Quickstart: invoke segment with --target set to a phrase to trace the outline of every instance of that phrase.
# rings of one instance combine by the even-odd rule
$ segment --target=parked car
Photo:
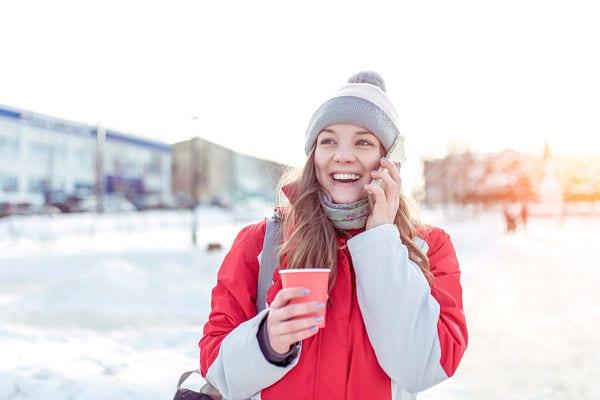
[[[174,193],[173,195],[175,199],[177,204],[177,208],[182,209],[193,209],[197,206],[196,202],[193,197],[187,194],[183,193]]]
[[[177,208],[175,199],[170,196],[164,196],[161,194],[149,194],[142,197],[137,203],[138,209],[143,210],[156,210],[173,209]]]
[[[11,215],[10,211],[12,207],[12,206],[10,203],[6,202],[0,202],[0,218],[2,218],[7,217]]]
[[[28,203],[25,202],[21,203],[9,203],[5,202],[0,204],[0,217],[5,217],[13,215],[53,215],[60,214],[61,210],[54,206],[45,204],[43,205]]]
[[[45,194],[46,203],[59,208],[63,213],[73,212],[76,206],[77,202],[81,200],[83,197],[72,194],[69,194],[63,191],[50,191]]]
[[[170,209],[193,209],[195,205],[192,197],[182,193],[175,193],[172,195],[154,194],[150,194],[143,197],[137,202],[138,209],[143,210]]]
[[[132,202],[121,196],[110,194],[103,194],[103,211],[107,213],[138,211],[136,207]],[[94,195],[81,198],[76,204],[74,208],[74,212],[95,212],[98,208],[97,197]]]

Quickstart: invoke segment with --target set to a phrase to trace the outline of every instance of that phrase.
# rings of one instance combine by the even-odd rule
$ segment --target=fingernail
[[[313,332],[313,333],[318,331],[318,327],[316,326],[314,326],[310,328],[310,331]]]
[[[315,308],[319,310],[324,308],[324,304],[320,302],[318,303],[316,303]]]
[[[308,295],[310,293],[310,289],[306,288],[301,288],[300,291],[303,295]]]
[[[315,321],[319,323],[323,321],[323,317],[319,315],[320,316],[316,316],[315,319]]]

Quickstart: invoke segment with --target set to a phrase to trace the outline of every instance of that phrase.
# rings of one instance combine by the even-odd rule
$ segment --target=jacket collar
[[[293,183],[289,183],[281,187],[282,191],[291,204],[293,204],[297,198],[297,190],[296,186]]]

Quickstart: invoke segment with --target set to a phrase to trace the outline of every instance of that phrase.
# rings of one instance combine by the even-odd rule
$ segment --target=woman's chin
[[[346,193],[341,193],[339,194],[332,194],[332,201],[337,204],[343,204],[350,203],[366,198],[366,194]]]

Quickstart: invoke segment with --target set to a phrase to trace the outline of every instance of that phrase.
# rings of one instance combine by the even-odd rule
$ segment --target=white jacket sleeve
[[[441,351],[437,327],[441,307],[431,294],[430,287],[420,268],[408,258],[408,249],[401,241],[397,227],[391,224],[385,224],[366,231],[350,239],[348,245],[356,274],[357,296],[367,333],[378,360],[383,369],[393,381],[405,390],[411,392],[421,391],[447,378],[440,363]],[[420,241],[423,251],[427,251],[427,243]]]
[[[205,379],[220,391],[224,399],[231,400],[240,400],[249,399],[254,396],[264,388],[270,386],[279,380],[297,364],[299,355],[286,367],[277,366],[269,362],[264,356],[258,343],[257,334],[259,325],[269,310],[265,309],[251,319],[241,324],[229,333],[221,344],[218,355],[208,370]]]

